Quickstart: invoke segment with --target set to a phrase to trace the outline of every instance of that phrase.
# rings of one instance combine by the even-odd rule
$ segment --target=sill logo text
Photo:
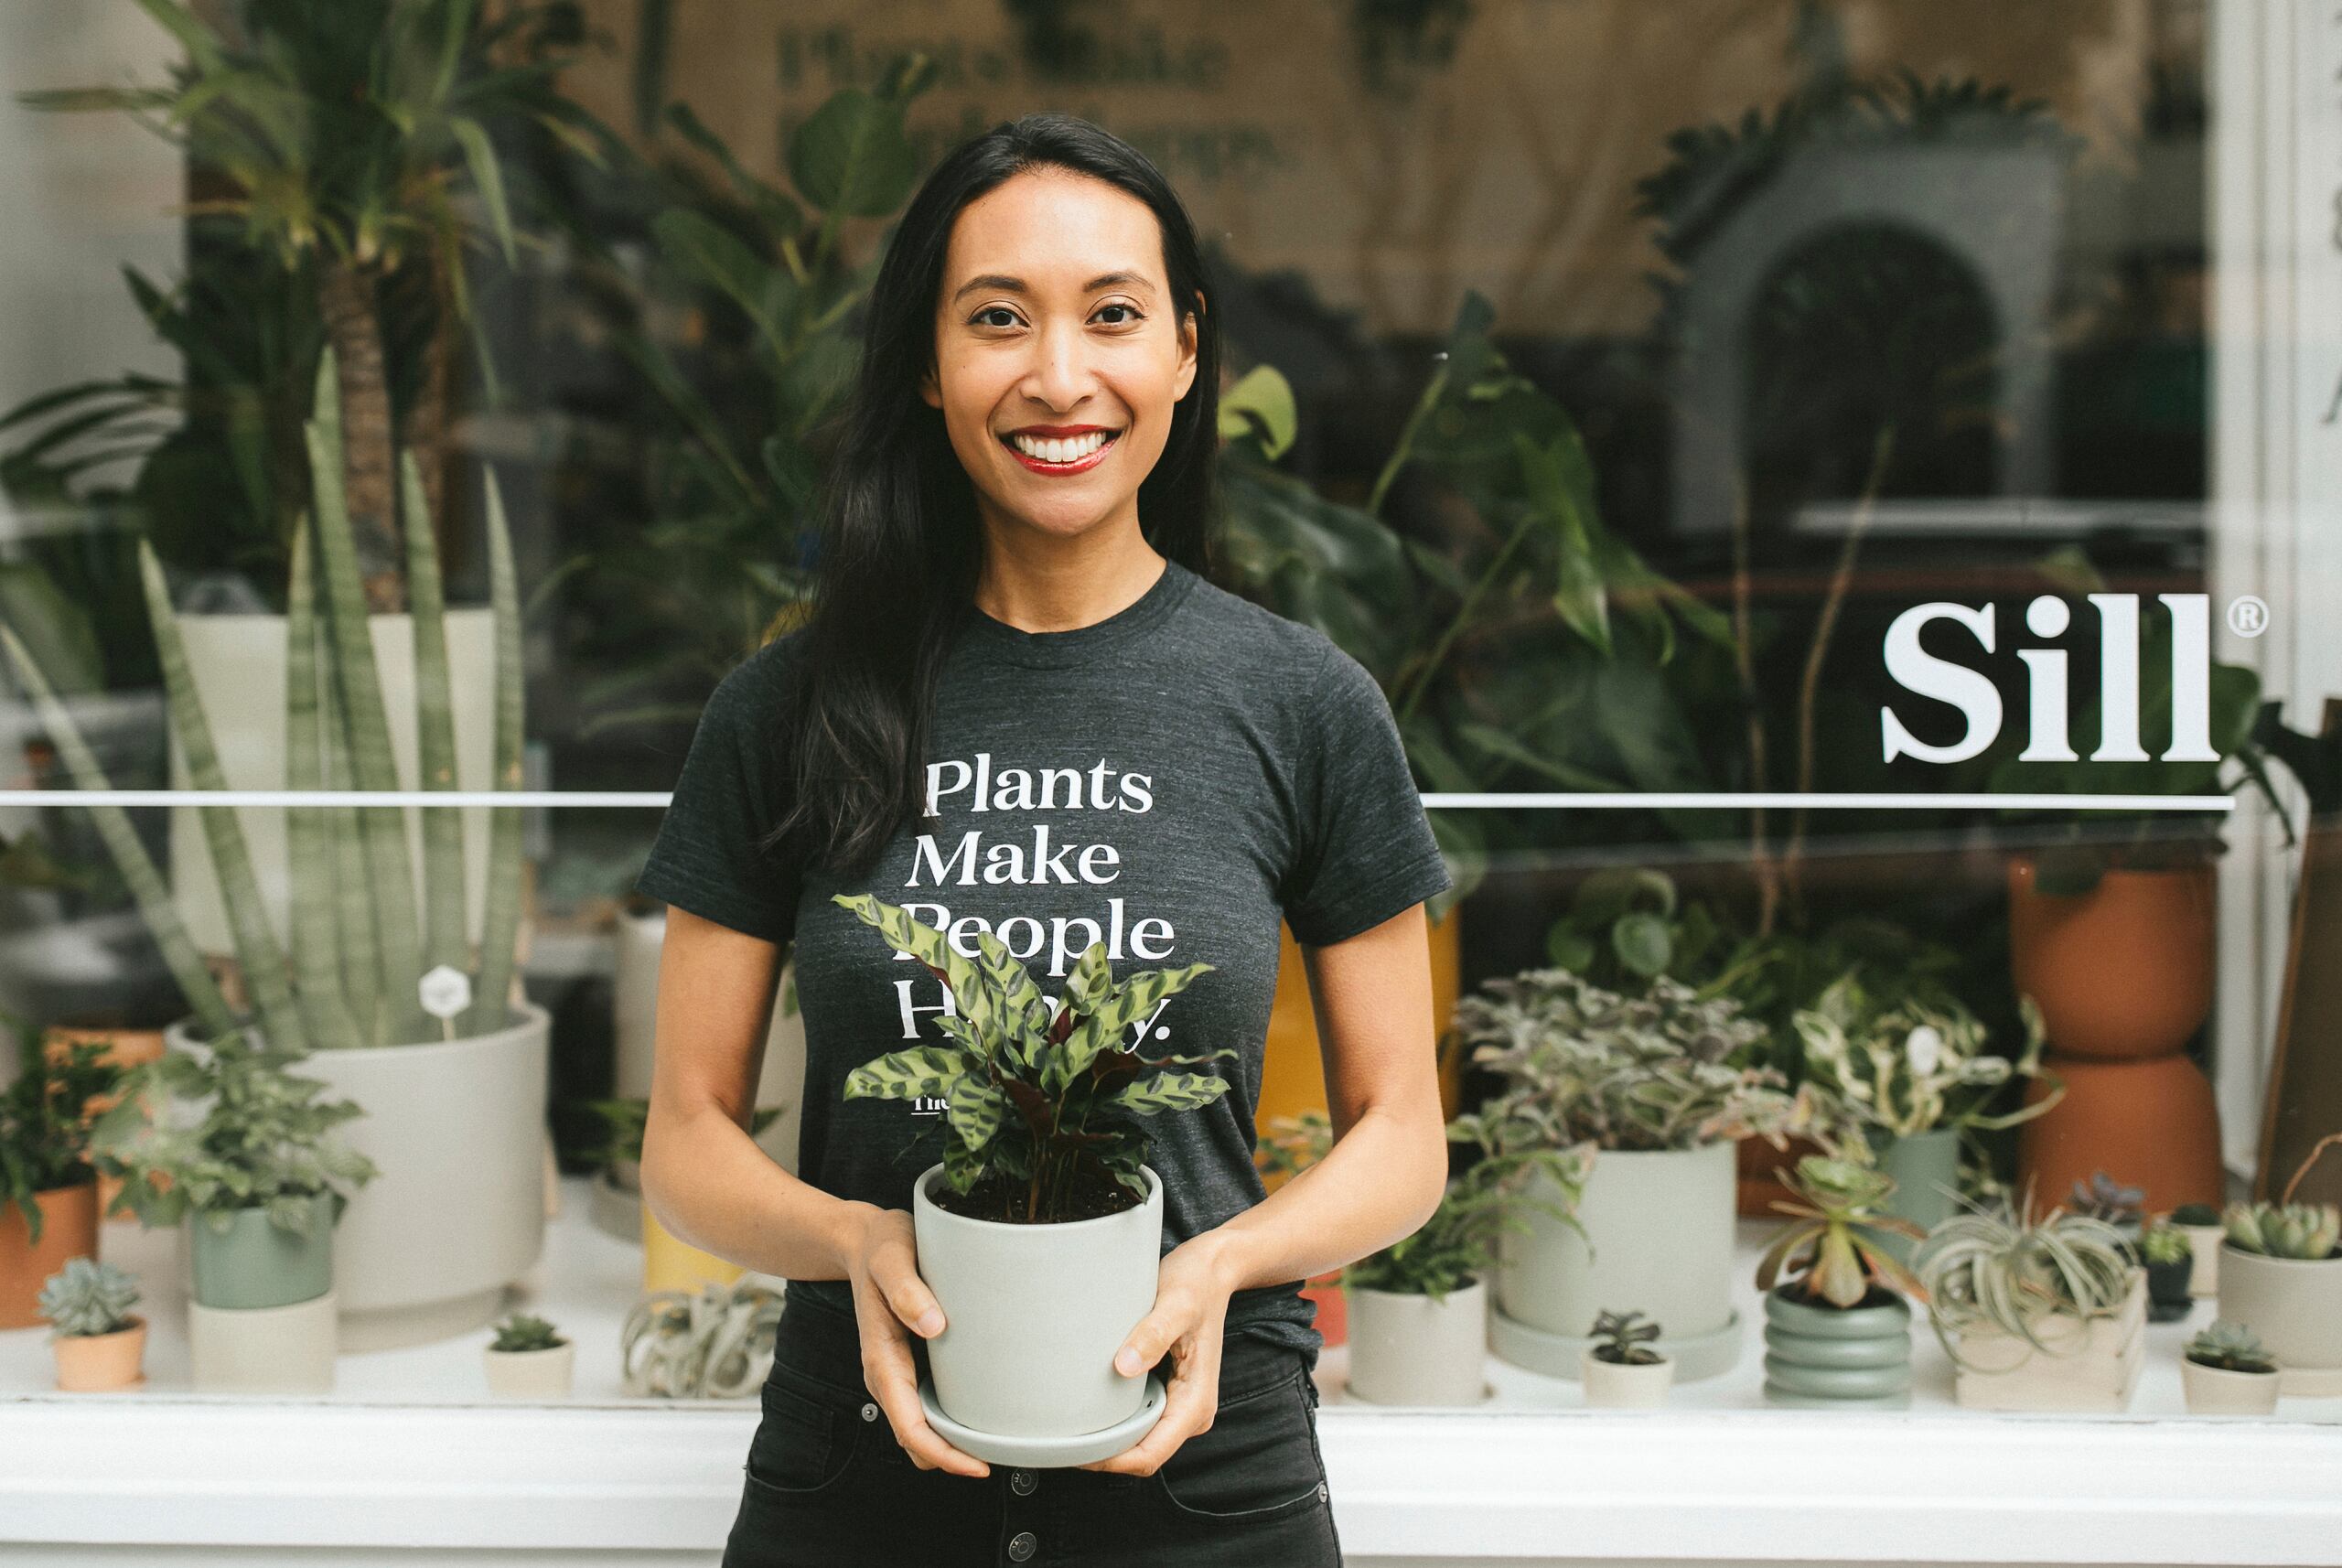
[[[1917,738],[1887,705],[1880,709],[1884,760],[1908,755],[1928,762],[1955,763],[1978,756],[1997,740],[2004,719],[2001,692],[1984,673],[1921,649],[1920,634],[1932,621],[1950,620],[1968,628],[1986,654],[1996,651],[1995,607],[1931,601],[1897,615],[1884,639],[1886,672],[1904,690],[1951,704],[1966,718],[1965,734],[1949,745],[1934,745]],[[2130,762],[2154,760],[2141,744],[2140,595],[2093,593],[2086,596],[2097,611],[2100,657],[2100,703],[2103,730],[2090,761]],[[2215,762],[2220,757],[2210,742],[2210,606],[2208,595],[2166,593],[2154,596],[2170,612],[2171,734],[2160,761]],[[2055,647],[2015,650],[2028,668],[2028,743],[2019,761],[2081,761],[2069,741],[2068,652]],[[2044,640],[2062,637],[2072,624],[2072,610],[2064,598],[2043,595],[2026,605],[2025,629]],[[2229,626],[2240,635],[2256,636],[2266,629],[2266,608],[2249,596],[2229,606]]]

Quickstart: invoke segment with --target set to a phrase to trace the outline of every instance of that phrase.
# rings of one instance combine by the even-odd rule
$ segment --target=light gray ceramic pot
[[[938,1403],[951,1420],[983,1434],[1019,1438],[1062,1438],[1097,1432],[1134,1417],[1145,1398],[1148,1378],[1122,1376],[1112,1362],[1128,1335],[1154,1306],[1159,1273],[1163,1205],[1160,1177],[1144,1166],[1150,1191],[1144,1203],[1112,1215],[1068,1223],[1028,1225],[979,1220],[950,1213],[933,1203],[929,1188],[943,1179],[940,1162],[914,1183],[913,1211],[919,1270],[945,1314],[947,1328],[926,1345]]]
[[[187,1230],[194,1299],[210,1307],[242,1309],[277,1307],[313,1300],[332,1289],[335,1194],[317,1194],[306,1203],[307,1222],[301,1232],[289,1231],[273,1222],[264,1208],[256,1207],[219,1213],[199,1213],[189,1218]]]
[[[1439,1300],[1422,1294],[1368,1289],[1348,1290],[1348,1391],[1355,1397],[1373,1403],[1416,1406],[1455,1406],[1478,1403],[1489,1396],[1486,1377],[1488,1289],[1484,1282],[1478,1281]]]
[[[2218,1271],[2218,1316],[2241,1323],[2252,1330],[2286,1374],[2288,1391],[2342,1391],[2342,1256],[2308,1260],[2269,1257],[2223,1241]]]
[[[1587,1239],[1545,1212],[1523,1208],[1524,1230],[1503,1238],[1497,1304],[1509,1318],[1549,1334],[1589,1336],[1602,1310],[1638,1310],[1661,1324],[1670,1338],[1692,1337],[1723,1329],[1730,1321],[1736,1216],[1735,1144],[1727,1140],[1682,1150],[1598,1152],[1575,1212]],[[1565,1208],[1560,1189],[1541,1175],[1531,1195]]]
[[[1773,1402],[1795,1405],[1907,1405],[1910,1391],[1911,1310],[1900,1294],[1884,1304],[1843,1309],[1814,1305],[1792,1294],[1785,1284],[1773,1287],[1765,1296],[1765,1393]]]
[[[1958,1212],[1956,1197],[1960,1145],[1958,1128],[1945,1127],[1910,1135],[1885,1134],[1873,1140],[1880,1168],[1897,1184],[1882,1207],[1882,1213],[1911,1221],[1925,1232]],[[1899,1261],[1907,1263],[1918,1242],[1889,1232],[1880,1238],[1881,1245]]]

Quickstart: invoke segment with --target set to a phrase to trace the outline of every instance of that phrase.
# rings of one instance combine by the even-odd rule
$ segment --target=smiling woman
[[[1423,901],[1452,886],[1387,702],[1371,673],[1322,633],[1250,603],[1210,580],[1219,350],[1191,224],[1159,172],[1128,146],[1079,119],[1036,115],[948,154],[907,209],[881,263],[825,508],[814,614],[731,672],[709,703],[638,887],[673,905],[660,974],[656,1064],[641,1171],[646,1201],[676,1235],[790,1283],[767,1402],[726,1563],[1067,1563],[1327,1564],[1341,1560],[1314,1426],[1316,1334],[1299,1283],[1391,1244],[1428,1216],[1446,1177]],[[1212,1064],[1225,1092],[1148,1107],[1146,1165],[1159,1176],[1161,1242],[1152,1299],[1105,1366],[1056,1359],[1066,1383],[1161,1380],[1160,1414],[1120,1453],[1094,1459],[1091,1434],[939,1432],[920,1397],[929,1350],[956,1311],[921,1275],[911,1185],[984,1118],[986,1077],[923,1069],[981,1045],[986,1008],[876,942],[843,905],[871,896],[927,919],[963,958],[988,952],[1055,1005],[1101,983],[1071,961],[1097,943],[1115,986],[1161,966],[1198,974],[1099,1033],[1051,1041],[1067,1060],[1117,1036],[1129,1060]],[[1250,1155],[1284,925],[1304,944],[1324,1037],[1335,1148],[1309,1175],[1266,1195]],[[792,942],[807,1054],[797,1174],[779,1170],[740,1131],[780,946]],[[1086,1121],[1069,1131],[1065,1188],[1111,1216],[1116,1187]],[[919,1067],[898,1098],[844,1092],[876,1058]],[[1094,1269],[1073,1296],[1114,1299]]]

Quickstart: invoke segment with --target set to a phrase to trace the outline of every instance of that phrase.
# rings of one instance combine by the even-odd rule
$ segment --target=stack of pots
[[[2049,1203],[2100,1171],[2143,1190],[2150,1213],[2197,1202],[2218,1205],[2224,1195],[2213,1089],[2185,1049],[2209,1011],[2213,983],[2214,871],[2209,862],[2174,869],[2107,869],[2090,892],[2070,896],[2041,891],[2036,857],[2019,854],[2009,865],[2010,945],[2014,984],[2039,1006],[2048,1043],[2043,1066],[2068,1086],[2062,1101],[2021,1127],[2018,1182]],[[2049,1092],[2038,1079],[2026,1089],[2027,1104]]]
[[[193,1386],[198,1391],[314,1393],[332,1391],[338,1343],[332,1245],[339,1196],[328,1191],[307,1199],[304,1223],[295,1230],[278,1226],[262,1207],[195,1213],[188,1218],[187,1251],[193,1283],[188,1308]]]

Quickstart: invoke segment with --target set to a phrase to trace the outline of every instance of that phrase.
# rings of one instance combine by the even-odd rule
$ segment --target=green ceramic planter
[[[1897,1184],[1881,1208],[1884,1214],[1910,1220],[1925,1232],[1959,1211],[1956,1200],[1960,1144],[1958,1128],[1945,1127],[1908,1135],[1874,1134],[1873,1143],[1882,1170]],[[1890,1234],[1881,1238],[1884,1248],[1905,1263],[1918,1243],[1907,1238]]]
[[[263,1208],[232,1210],[224,1230],[217,1230],[218,1216],[196,1213],[187,1222],[195,1300],[208,1307],[228,1309],[280,1307],[315,1300],[332,1288],[334,1194],[325,1192],[311,1200],[311,1222],[305,1233],[296,1234],[274,1225]]]
[[[1782,1284],[1766,1294],[1765,1394],[1775,1403],[1825,1406],[1857,1405],[1901,1406],[1908,1403],[1910,1385],[1911,1308],[1900,1295],[1883,1305],[1842,1310],[1811,1305],[1785,1294],[1789,1287]]]

